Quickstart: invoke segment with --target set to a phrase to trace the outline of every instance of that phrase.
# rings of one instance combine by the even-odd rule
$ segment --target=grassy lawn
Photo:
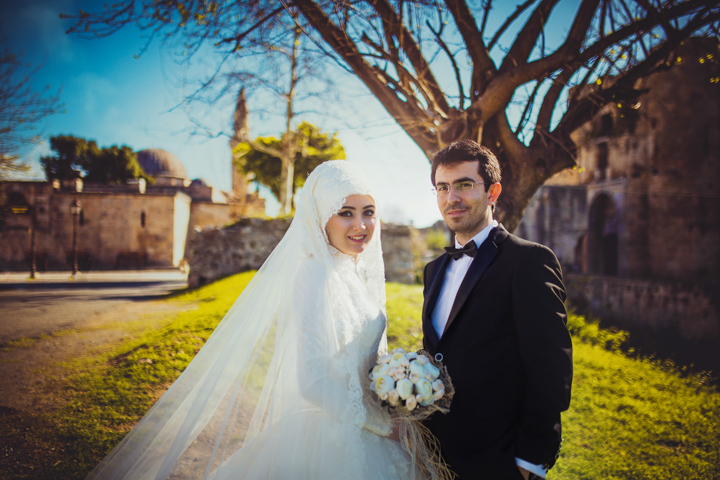
[[[697,375],[685,375],[673,367],[627,357],[617,348],[624,337],[623,332],[608,332],[576,315],[569,321],[575,344],[575,374],[571,409],[564,416],[564,445],[558,465],[549,474],[548,479],[650,480],[703,479],[720,478],[720,394]],[[177,296],[173,301],[196,300],[200,305],[196,310],[181,313],[163,328],[146,332],[93,360],[78,360],[66,366],[77,373],[68,382],[68,402],[45,419],[44,443],[50,448],[57,441],[64,445],[65,461],[23,478],[82,478],[123,436],[188,364],[253,275],[250,271]],[[422,303],[422,287],[388,283],[389,344],[419,349],[422,336],[419,320]]]

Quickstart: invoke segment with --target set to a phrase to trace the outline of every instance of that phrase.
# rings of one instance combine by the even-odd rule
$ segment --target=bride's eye
[[[348,210],[344,210],[346,211],[340,211],[338,214],[339,216],[344,217],[352,217],[352,211]]]
[[[364,215],[370,217],[374,216],[375,213],[374,210],[370,209],[364,211]]]

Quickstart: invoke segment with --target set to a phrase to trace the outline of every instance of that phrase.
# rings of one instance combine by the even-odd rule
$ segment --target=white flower
[[[416,397],[411,395],[405,400],[405,405],[408,410],[411,411],[415,409],[417,405],[417,402]]]
[[[404,355],[405,354],[405,350],[402,348],[398,347],[398,348],[393,349],[391,353],[395,354],[396,353],[400,353]]]
[[[419,362],[420,365],[425,365],[429,363],[429,359],[427,356],[423,355],[418,355],[417,359],[414,361]]]
[[[381,393],[383,394],[379,394],[379,398],[384,401],[388,400],[389,396],[389,394],[387,393]]]
[[[390,371],[390,366],[386,364],[379,364],[381,365],[376,365],[373,369],[371,373],[371,379],[375,380],[381,376],[388,375],[389,369]]]
[[[404,360],[402,359],[407,360],[404,355],[403,353],[398,352],[392,354],[392,357],[389,363],[390,366],[401,366]]]
[[[379,362],[381,364],[385,364],[389,363],[392,357],[392,355],[391,354],[387,354],[380,357]]]
[[[404,368],[405,368],[409,367],[410,361],[406,356],[403,356],[400,360],[400,366]]]
[[[421,378],[417,373],[413,372],[408,376],[409,381],[414,384],[418,382]]]
[[[375,383],[375,392],[382,398],[382,394],[386,394],[390,391],[395,388],[395,383],[391,376],[386,375],[378,377]]]
[[[418,363],[417,359],[416,361],[411,362],[409,366],[409,370],[410,374],[414,374],[413,373],[417,374],[420,378],[424,378],[426,375],[426,371],[424,366]]]
[[[435,401],[439,400],[444,396],[445,392],[444,388],[440,388],[433,393],[433,401]]]
[[[433,399],[433,392],[432,385],[426,378],[422,378],[415,384],[415,388],[417,392],[417,399],[420,404],[424,406],[432,403]]]
[[[436,366],[431,363],[427,363],[424,367],[426,371],[426,378],[428,378],[428,380],[433,381],[439,377],[440,375],[440,371]]]
[[[404,400],[411,396],[413,389],[413,385],[411,381],[407,379],[402,379],[397,382],[396,389],[401,399]]]
[[[432,383],[433,391],[436,391],[442,389],[444,390],[444,385],[442,381],[438,379],[439,380],[436,380]]]
[[[391,390],[388,394],[388,401],[390,405],[396,407],[400,405],[401,403],[399,394],[397,390]]]
[[[396,368],[392,375],[391,375],[396,382],[403,379],[407,378],[407,371],[403,368],[397,367],[399,368]]]
[[[406,356],[409,360],[413,360],[417,358],[418,356],[419,355],[415,352],[410,352],[406,354]]]

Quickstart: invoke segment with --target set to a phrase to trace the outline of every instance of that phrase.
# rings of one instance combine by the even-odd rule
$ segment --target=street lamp
[[[77,234],[78,218],[82,211],[81,204],[76,198],[70,206],[70,212],[73,217],[73,263],[72,276],[75,276],[78,271],[78,262],[77,239]]]
[[[37,272],[37,264],[36,245],[35,241],[36,223],[36,211],[34,206],[30,206],[31,212],[30,242],[31,244],[31,258],[30,279],[35,279]]]

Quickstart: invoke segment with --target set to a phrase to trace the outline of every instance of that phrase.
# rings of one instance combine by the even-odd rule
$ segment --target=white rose
[[[413,385],[411,381],[407,379],[402,379],[397,382],[396,389],[401,399],[404,400],[408,398],[412,393],[413,389]]]
[[[390,366],[386,364],[381,364],[375,366],[372,371],[371,376],[372,379],[376,379],[382,376],[387,375],[390,369]]]
[[[439,380],[436,380],[432,383],[433,391],[436,391],[442,389],[444,390],[444,385],[442,381],[438,379]]]
[[[427,356],[423,355],[418,355],[417,359],[414,361],[419,362],[420,365],[425,365],[429,363],[429,359]]]
[[[403,356],[400,360],[400,366],[404,368],[405,368],[409,367],[410,361],[406,356]]]
[[[415,384],[415,388],[417,392],[417,399],[420,404],[424,406],[432,403],[433,399],[433,392],[432,385],[426,378],[422,378]]]
[[[411,395],[410,397],[409,395],[405,401],[405,405],[408,410],[411,411],[415,409],[417,405],[417,402],[416,397]]]
[[[433,393],[433,400],[435,401],[439,400],[444,396],[445,392],[444,388],[440,388]]]
[[[405,350],[402,348],[398,347],[398,348],[393,349],[391,353],[395,354],[396,353],[400,353],[404,355],[405,354]]]
[[[381,364],[385,364],[389,363],[392,357],[392,355],[391,354],[387,354],[382,356],[381,356],[379,361]]]
[[[426,371],[424,366],[418,363],[417,359],[416,361],[411,362],[409,366],[409,371],[412,375],[412,373],[416,373],[420,378],[424,378],[426,375]]]
[[[398,353],[393,353],[392,357],[389,363],[390,366],[401,366],[405,358],[403,353],[397,352]]]
[[[440,370],[434,365],[431,363],[427,363],[424,367],[426,371],[426,378],[428,378],[428,380],[432,381],[438,378],[440,374]]]
[[[383,394],[387,394],[390,391],[395,388],[395,382],[389,375],[384,375],[377,378],[375,386],[375,391],[381,398]]]
[[[396,382],[403,379],[407,378],[407,373],[405,369],[403,368],[397,368],[392,376],[393,378]]]
[[[410,352],[406,354],[406,356],[409,360],[413,360],[417,358],[418,356],[419,355],[415,352]]]
[[[388,394],[388,401],[390,405],[396,407],[400,405],[400,398],[399,394],[397,390],[391,390]]]
[[[420,377],[417,373],[413,372],[409,374],[408,378],[411,383],[416,384],[421,378],[425,378],[424,377]]]
[[[381,393],[383,394],[379,394],[379,398],[383,401],[384,401],[388,400],[389,396],[389,394],[387,393]]]

